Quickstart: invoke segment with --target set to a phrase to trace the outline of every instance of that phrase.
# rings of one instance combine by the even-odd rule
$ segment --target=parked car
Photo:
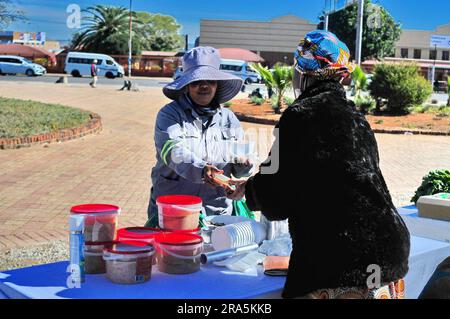
[[[252,69],[246,61],[240,60],[222,59],[221,62],[220,69],[224,71],[229,72],[239,77],[243,80],[245,84],[260,83],[263,81],[260,75]]]
[[[241,60],[221,59],[220,70],[231,73],[239,77],[243,80],[245,84],[258,83],[262,83],[262,79],[260,75],[253,70],[248,64],[247,62]],[[174,73],[173,78],[175,80],[180,77],[183,71],[182,66],[178,66]]]
[[[18,56],[3,55],[5,56],[0,56],[0,74],[23,74],[29,76],[33,76],[42,75],[46,73],[46,69],[42,66],[22,57]]]
[[[69,74],[75,77],[91,76],[91,70],[90,68],[94,60],[97,60],[98,72],[98,76],[104,76],[108,78],[122,77],[124,74],[124,68],[116,61],[108,55],[102,54],[79,52],[69,52],[66,58],[64,73]]]

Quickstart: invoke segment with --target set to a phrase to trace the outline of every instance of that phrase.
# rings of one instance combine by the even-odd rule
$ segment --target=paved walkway
[[[119,227],[138,226],[145,224],[150,185],[150,171],[155,161],[155,151],[152,138],[156,113],[168,100],[162,94],[160,89],[145,88],[138,92],[119,92],[110,87],[99,87],[95,89],[78,85],[62,85],[39,83],[6,83],[0,81],[0,96],[28,99],[61,104],[82,108],[98,113],[102,116],[103,131],[98,134],[67,142],[14,150],[0,150],[0,249],[18,247],[60,239],[67,240],[68,213],[71,206],[91,202],[113,203],[122,207]],[[388,185],[397,205],[406,204],[421,181],[422,176],[432,169],[441,168],[450,168],[450,137],[382,135],[377,135],[380,151],[382,169]],[[245,128],[272,129],[263,125],[243,123]]]

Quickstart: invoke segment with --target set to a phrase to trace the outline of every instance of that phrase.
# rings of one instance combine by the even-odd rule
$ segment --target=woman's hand
[[[238,180],[231,180],[230,179],[229,184],[234,186],[236,188],[233,190],[227,191],[227,198],[234,200],[240,200],[244,197],[245,193],[246,185],[246,181]]]
[[[204,168],[203,179],[206,184],[212,187],[222,186],[222,184],[218,183],[214,178],[216,174],[223,174],[224,172],[213,165],[207,164],[206,164]]]

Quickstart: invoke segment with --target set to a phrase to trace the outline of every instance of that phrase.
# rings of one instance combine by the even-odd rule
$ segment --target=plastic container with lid
[[[117,241],[141,241],[153,244],[155,239],[156,235],[162,232],[162,230],[157,228],[145,227],[129,227],[125,228],[122,228],[117,231]]]
[[[84,247],[84,270],[86,274],[99,274],[106,273],[106,264],[103,258],[103,252],[105,248],[110,248],[116,242],[85,242]]]
[[[84,221],[84,238],[85,242],[109,242],[115,239],[118,220],[118,216],[120,213],[120,209],[118,206],[106,204],[85,204],[74,206],[70,209],[71,218],[75,217],[79,218],[82,217]]]
[[[201,254],[203,250],[203,239],[201,236],[192,234],[175,232],[160,233],[156,238],[157,262],[159,271],[171,274],[186,274],[195,272],[200,270],[201,260]]]
[[[177,230],[191,230],[197,228],[199,224],[200,213],[205,210],[202,206],[202,200],[200,197],[187,195],[164,195],[166,196],[161,196],[156,199],[156,203],[158,207],[158,212],[159,228],[170,231]]]
[[[134,284],[146,282],[151,279],[152,264],[153,256],[155,252],[153,245],[144,242],[132,241],[121,241],[115,243],[112,247],[103,249],[103,258],[106,263],[106,277],[112,282],[120,284]]]

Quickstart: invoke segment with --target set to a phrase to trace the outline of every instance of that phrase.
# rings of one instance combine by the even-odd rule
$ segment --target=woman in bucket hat
[[[282,115],[276,130],[277,136],[267,165],[262,166],[260,172],[244,183],[240,183],[230,198],[237,199],[245,194],[248,207],[253,210],[261,210],[263,215],[270,220],[288,220],[293,246],[286,282],[282,296],[286,298],[338,299],[349,298],[375,299],[380,298],[402,298],[404,291],[403,277],[407,274],[410,245],[409,233],[393,203],[379,166],[379,156],[375,137],[363,114],[356,111],[354,103],[347,99],[341,80],[349,75],[352,69],[349,59],[349,49],[335,35],[326,31],[318,30],[307,34],[300,43],[295,53],[294,90],[297,96],[296,100]],[[278,162],[279,168],[274,174],[264,174],[265,166]]]
[[[218,50],[211,47],[196,47],[185,53],[182,60],[183,68],[183,74],[177,79],[163,88],[163,93],[173,101],[162,108],[157,115],[154,139],[157,152],[157,162],[151,173],[152,185],[148,210],[148,220],[146,226],[158,226],[158,212],[155,200],[160,196],[177,194],[201,196],[207,215],[232,214],[233,207],[232,201],[226,197],[226,191],[214,178],[215,174],[222,174],[239,178],[250,174],[252,166],[246,159],[233,158],[228,151],[230,142],[241,141],[244,137],[244,133],[239,122],[234,113],[220,104],[229,101],[239,93],[242,85],[241,79],[219,69],[221,60]]]

